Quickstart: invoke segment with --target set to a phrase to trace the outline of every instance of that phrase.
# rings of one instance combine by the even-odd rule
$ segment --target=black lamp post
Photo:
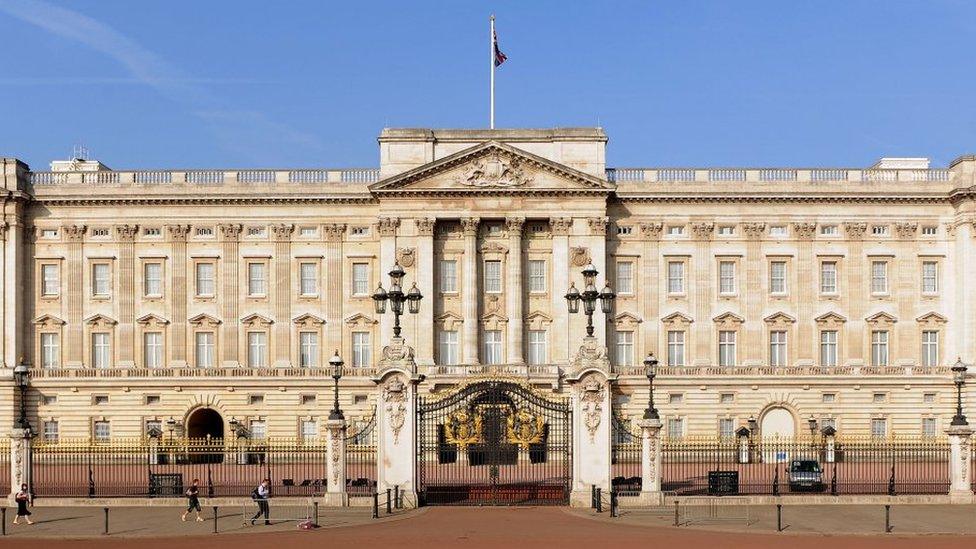
[[[28,367],[22,359],[14,369],[14,379],[19,389],[20,395],[20,414],[16,424],[18,428],[27,430],[29,432],[33,429],[27,417],[27,403],[26,392],[28,387],[29,381]]]
[[[599,298],[602,312],[609,315],[613,310],[613,305],[616,295],[607,283],[601,292],[596,289],[595,281],[598,271],[592,263],[584,268],[582,272],[585,284],[583,292],[577,290],[573,282],[564,297],[567,299],[569,312],[573,314],[578,313],[580,301],[583,305],[583,310],[587,317],[587,336],[592,338],[594,331],[592,316],[595,311],[597,301]]]
[[[967,426],[968,422],[966,417],[963,413],[962,402],[962,389],[965,383],[966,378],[967,366],[959,358],[955,364],[951,369],[953,376],[953,381],[956,387],[957,397],[957,402],[956,413],[953,417],[950,424],[952,426]]]
[[[648,406],[644,412],[643,419],[648,420],[658,420],[659,416],[658,411],[654,405],[653,390],[653,382],[656,375],[656,369],[658,364],[658,360],[652,354],[648,354],[643,361],[645,368],[645,374],[648,380],[649,386],[649,397]]]
[[[337,349],[334,355],[329,361],[329,363],[333,370],[332,376],[334,380],[334,406],[329,416],[329,420],[344,420],[344,416],[339,406],[339,381],[343,374],[343,369],[344,361],[339,357]]]
[[[394,337],[399,339],[401,331],[400,317],[404,312],[404,302],[408,303],[408,311],[412,314],[417,314],[419,310],[419,303],[423,296],[415,283],[407,293],[403,292],[401,283],[406,273],[397,261],[389,273],[391,281],[391,289],[387,292],[380,283],[372,296],[377,314],[384,314],[386,310],[386,304],[388,300],[395,317],[394,329]]]
[[[166,425],[168,430],[170,434],[170,443],[172,444],[174,436],[174,432],[177,424],[176,420],[171,416],[170,418],[166,420]]]
[[[747,421],[748,426],[750,433],[750,437],[754,436],[758,429],[758,422],[754,416],[750,416]]]

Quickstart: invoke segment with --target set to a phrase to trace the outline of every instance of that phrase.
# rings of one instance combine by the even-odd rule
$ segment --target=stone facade
[[[945,431],[955,402],[948,365],[976,360],[976,299],[964,286],[976,276],[976,157],[960,157],[947,169],[931,169],[919,159],[890,159],[868,169],[606,169],[604,131],[582,128],[543,130],[383,130],[379,170],[286,170],[116,171],[94,161],[55,162],[50,172],[34,172],[16,159],[0,159],[3,180],[0,270],[1,377],[0,430],[9,430],[17,411],[11,370],[20,358],[32,368],[27,411],[37,433],[68,438],[104,437],[141,436],[149,423],[175,419],[177,428],[193,436],[227,433],[231,417],[271,436],[325,435],[332,388],[328,359],[336,349],[346,362],[340,400],[350,424],[367,420],[377,402],[375,374],[392,335],[393,315],[375,313],[371,294],[396,261],[406,270],[405,289],[415,283],[423,294],[419,314],[403,316],[403,336],[415,353],[421,394],[485,371],[525,377],[535,385],[571,395],[571,364],[585,335],[585,315],[568,313],[564,295],[571,283],[583,287],[581,269],[591,262],[618,294],[613,314],[594,313],[597,342],[607,347],[611,373],[607,396],[617,417],[637,420],[648,398],[640,360],[652,352],[662,361],[655,388],[664,436],[728,434],[754,416],[766,434],[805,433],[810,419],[833,422],[840,433],[933,434]],[[225,425],[195,423],[193,413],[202,407],[219,411]]]

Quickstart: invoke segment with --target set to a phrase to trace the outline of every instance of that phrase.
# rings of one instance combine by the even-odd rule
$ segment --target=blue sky
[[[0,155],[18,157],[40,170],[82,143],[111,167],[358,167],[378,164],[376,137],[382,127],[486,127],[488,115],[488,14],[495,12],[501,47],[510,60],[497,71],[497,127],[603,126],[611,137],[607,163],[617,166],[867,166],[880,156],[930,156],[937,167],[976,149],[976,2],[965,0],[630,2],[505,1],[371,2],[267,1],[0,0],[0,33],[2,40]]]

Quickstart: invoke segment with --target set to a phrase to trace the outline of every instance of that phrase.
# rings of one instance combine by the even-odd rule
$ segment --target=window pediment
[[[147,314],[137,319],[136,322],[143,326],[148,326],[159,327],[164,326],[169,324],[169,321],[161,317],[154,314]]]
[[[32,323],[42,328],[50,328],[62,326],[67,323],[65,321],[59,318],[49,314],[46,314],[41,316],[34,319]]]
[[[458,314],[448,311],[436,317],[435,320],[440,323],[443,330],[448,331],[455,331],[459,325],[463,324],[463,318]]]
[[[189,319],[189,323],[194,326],[201,327],[215,327],[221,324],[221,320],[209,315],[205,314],[199,314]]]
[[[777,312],[764,318],[764,322],[772,329],[784,329],[796,323],[795,318],[782,312]]]
[[[255,313],[253,313],[244,317],[239,321],[246,327],[266,327],[272,325],[274,321],[262,315]]]
[[[714,318],[713,320],[719,327],[736,328],[745,321],[742,317],[731,312],[726,312]]]
[[[310,313],[306,313],[293,319],[293,323],[297,326],[311,328],[320,326],[325,324],[325,320],[317,316]]]
[[[94,327],[110,327],[116,325],[117,321],[107,316],[101,314],[97,314],[87,318],[84,322],[88,325]]]
[[[355,327],[364,327],[374,325],[378,323],[378,321],[364,314],[360,313],[355,313],[344,320],[345,324]]]
[[[493,312],[483,315],[481,319],[484,329],[489,330],[499,330],[504,328],[508,321],[508,318],[496,312]]]
[[[546,330],[552,322],[552,317],[541,311],[534,311],[526,317],[528,330]]]
[[[674,312],[661,319],[661,322],[668,326],[675,327],[683,327],[693,323],[693,319],[681,312]]]
[[[641,318],[634,314],[629,312],[622,312],[614,317],[614,324],[619,329],[634,329],[642,322]]]
[[[918,317],[916,320],[920,324],[932,326],[936,326],[944,324],[949,320],[937,312],[932,311],[930,312]]]
[[[873,326],[890,326],[897,322],[897,318],[886,312],[882,311],[870,316],[865,319],[867,323]]]

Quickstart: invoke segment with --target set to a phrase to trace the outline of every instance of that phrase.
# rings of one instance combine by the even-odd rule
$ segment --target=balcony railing
[[[241,378],[331,378],[334,370],[330,367],[313,367],[309,368],[293,367],[270,367],[266,368],[234,367],[201,368],[193,367],[168,368],[119,368],[33,368],[29,370],[29,377],[39,379],[136,378],[209,378],[218,377]],[[376,367],[345,367],[343,375],[347,377],[372,377],[379,371]]]
[[[278,170],[249,169],[243,170],[157,170],[78,172],[53,172],[47,171],[31,172],[29,176],[31,183],[36,187],[69,185],[102,186],[151,185],[174,185],[178,184],[216,186],[245,184],[254,185],[321,184],[327,183],[346,184],[369,184],[379,180],[379,169],[371,168],[360,169],[312,169]]]
[[[811,183],[887,183],[910,182],[946,182],[951,180],[952,174],[949,169],[868,169],[822,168],[803,169],[791,168],[609,168],[606,172],[607,179],[611,182],[620,183],[778,183],[786,182]]]

